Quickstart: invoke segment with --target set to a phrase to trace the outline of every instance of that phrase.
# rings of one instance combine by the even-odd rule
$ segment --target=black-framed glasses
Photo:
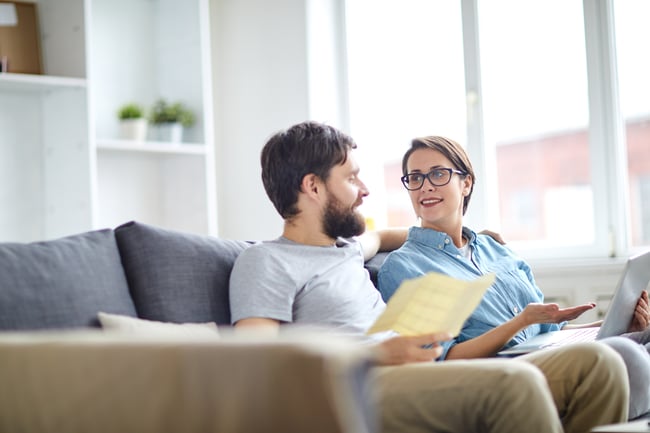
[[[424,184],[425,179],[428,179],[433,186],[446,186],[450,181],[453,173],[464,176],[467,174],[462,171],[450,168],[435,168],[427,173],[416,172],[407,174],[401,177],[401,180],[404,186],[407,190],[412,191],[421,189]]]

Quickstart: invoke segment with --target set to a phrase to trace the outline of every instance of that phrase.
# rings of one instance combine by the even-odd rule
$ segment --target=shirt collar
[[[410,227],[408,237],[410,241],[430,247],[441,249],[452,249],[456,252],[458,250],[452,241],[451,237],[446,234],[447,233],[437,231],[429,228],[415,227]],[[477,239],[476,233],[467,227],[462,227],[463,236],[469,240],[469,245],[473,245]]]

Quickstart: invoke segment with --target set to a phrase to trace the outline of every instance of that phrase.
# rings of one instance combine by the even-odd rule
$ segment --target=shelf
[[[205,155],[206,148],[204,144],[173,143],[153,141],[146,141],[144,142],[138,141],[107,139],[99,139],[97,142],[97,149],[104,151],[138,152],[170,154],[189,155]]]
[[[0,90],[6,91],[35,92],[39,92],[56,91],[64,89],[86,89],[86,80],[79,78],[61,77],[55,76],[22,74],[4,73],[0,73]]]
[[[209,20],[205,13],[210,0],[26,0],[38,3],[44,74],[0,72],[0,235],[12,241],[25,242],[57,238],[94,229],[113,226],[134,219],[173,229],[204,234],[216,234],[216,193],[210,66]],[[149,107],[160,97],[187,104],[196,114],[197,126],[183,131],[183,143],[166,142],[152,134],[150,140],[124,140],[116,113],[120,106],[132,101]]]

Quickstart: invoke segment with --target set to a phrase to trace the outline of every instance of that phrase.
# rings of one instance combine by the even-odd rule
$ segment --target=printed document
[[[404,281],[388,302],[385,310],[367,332],[369,334],[391,330],[405,336],[416,335],[438,332],[448,332],[453,336],[458,335],[465,321],[478,305],[488,287],[492,285],[495,279],[495,274],[491,273],[470,281],[461,280],[438,273],[431,272],[420,277]]]

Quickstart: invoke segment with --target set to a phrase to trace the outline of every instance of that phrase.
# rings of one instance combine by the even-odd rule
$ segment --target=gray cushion
[[[230,324],[230,315],[228,285],[233,264],[240,252],[250,244],[243,241],[225,240],[218,238],[168,230],[136,222],[129,222],[115,229],[116,237],[130,289],[139,317],[151,320],[180,323],[191,322],[207,322],[214,321],[220,324]]]
[[[373,257],[365,263],[365,268],[368,270],[371,280],[376,287],[378,287],[378,273],[382,265],[389,253],[387,252],[380,252]]]
[[[24,244],[18,243],[0,243],[0,330],[11,330],[99,326],[96,315],[100,310],[113,313],[135,316],[135,309],[131,299],[112,230],[100,230],[49,241]]]

